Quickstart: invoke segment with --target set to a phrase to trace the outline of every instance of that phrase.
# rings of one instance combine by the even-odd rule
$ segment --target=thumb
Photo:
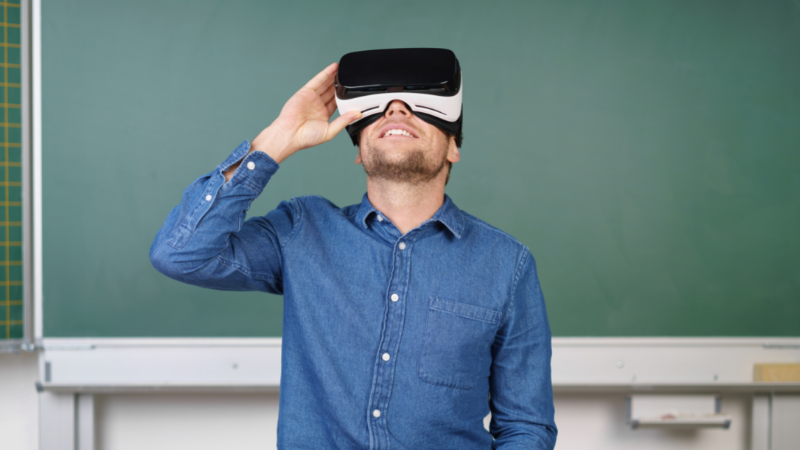
[[[330,138],[331,139],[339,133],[348,125],[362,117],[362,113],[359,111],[352,111],[340,116],[328,125],[328,130]]]

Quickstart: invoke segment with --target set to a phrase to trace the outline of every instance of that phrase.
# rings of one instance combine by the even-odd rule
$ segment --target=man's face
[[[445,181],[447,161],[457,162],[460,157],[454,138],[450,138],[438,128],[416,117],[402,101],[394,100],[382,117],[361,131],[358,156],[355,163],[363,163],[365,171],[369,177],[384,179],[390,181],[417,184],[429,181],[439,176]]]

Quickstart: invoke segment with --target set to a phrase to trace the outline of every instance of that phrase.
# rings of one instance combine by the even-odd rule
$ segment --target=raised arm
[[[295,152],[324,143],[332,139],[348,125],[361,117],[361,112],[351,112],[339,117],[332,122],[328,123],[336,109],[334,83],[338,63],[333,63],[318,74],[289,99],[282,109],[278,118],[252,141],[252,150],[265,152],[278,164]],[[229,180],[238,167],[238,163],[233,165],[225,172],[226,180]]]
[[[251,142],[245,141],[221,164],[211,172],[195,180],[184,192],[180,204],[171,211],[151,246],[150,259],[155,268],[171,278],[194,285],[223,290],[258,290],[282,294],[282,252],[300,221],[294,201],[282,202],[266,216],[244,220],[251,203],[262,191],[283,160],[300,150],[327,142],[353,121],[361,117],[359,112],[350,113],[328,122],[336,109],[333,84],[337,67],[335,62],[318,74],[288,100],[278,117]]]

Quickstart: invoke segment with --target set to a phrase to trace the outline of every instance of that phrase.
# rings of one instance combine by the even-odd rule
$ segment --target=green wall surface
[[[464,145],[446,190],[459,207],[513,235],[530,248],[536,259],[554,336],[800,336],[800,24],[800,4],[791,0],[709,1],[610,0],[486,2],[172,1],[42,0],[43,228],[44,333],[46,337],[281,336],[282,298],[265,294],[203,290],[170,280],[153,269],[147,255],[155,234],[189,182],[214,169],[243,140],[253,138],[277,116],[285,101],[311,77],[347,52],[377,48],[450,47],[461,60],[464,80]],[[328,143],[288,158],[248,214],[264,215],[283,199],[319,193],[340,206],[359,203],[367,180],[345,132]]]

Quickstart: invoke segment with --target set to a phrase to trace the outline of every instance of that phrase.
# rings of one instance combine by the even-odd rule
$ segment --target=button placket
[[[390,302],[387,302],[386,322],[384,328],[384,333],[381,340],[376,368],[376,375],[370,400],[371,419],[368,423],[368,432],[376,444],[375,448],[388,448],[388,442],[387,417],[385,412],[391,397],[391,388],[394,383],[396,355],[398,350],[402,335],[406,304],[402,297],[408,290],[408,286],[410,266],[410,251],[410,241],[409,236],[403,236],[403,241],[397,243],[393,252],[393,266],[388,289]]]

